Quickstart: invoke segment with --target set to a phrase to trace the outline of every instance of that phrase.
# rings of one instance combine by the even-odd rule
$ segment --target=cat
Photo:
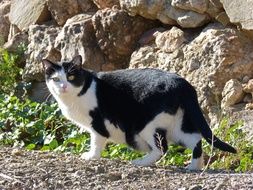
[[[124,143],[133,148],[147,153],[143,158],[131,161],[134,165],[147,166],[159,160],[168,151],[168,145],[173,143],[182,145],[192,150],[192,160],[188,167],[191,170],[198,170],[202,168],[203,164],[203,157],[201,141],[202,137],[211,145],[213,139],[213,146],[227,152],[236,153],[236,149],[214,136],[203,115],[197,99],[196,91],[192,85],[179,75],[160,70],[147,68],[143,69],[129,69],[106,72],[95,72],[82,68],[82,57],[78,55],[68,62],[55,63],[45,58],[42,62],[44,67],[46,84],[49,90],[58,103],[63,115],[77,125],[90,133],[91,139],[90,150],[82,154],[81,158],[86,159],[96,159],[100,157],[101,152],[105,146],[107,141],[112,141],[116,143]]]

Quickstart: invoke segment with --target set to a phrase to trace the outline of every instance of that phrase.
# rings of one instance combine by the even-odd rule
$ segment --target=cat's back
[[[177,74],[164,71],[156,69],[146,68],[144,69],[132,69],[120,70],[109,72],[102,72],[98,73],[98,78],[99,78],[106,83],[114,87],[127,93],[132,93],[138,96],[139,95],[150,94],[154,95],[155,94],[168,93],[172,91],[179,90],[189,86],[188,82]]]

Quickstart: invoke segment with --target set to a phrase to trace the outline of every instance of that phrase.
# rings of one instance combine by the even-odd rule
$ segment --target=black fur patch
[[[92,117],[92,121],[91,124],[95,131],[97,132],[104,137],[109,138],[110,135],[106,128],[105,124],[104,126],[104,121],[99,112],[99,109],[97,108],[93,109],[95,110],[90,111],[89,115]]]
[[[182,79],[178,75],[154,69],[135,69],[131,70],[121,70],[110,72],[101,72],[97,74],[98,79],[97,80],[96,93],[98,101],[98,106],[104,118],[108,119],[112,123],[120,128],[123,132],[131,131],[130,134],[134,135],[139,133],[154,117],[163,112],[169,113],[174,115],[180,106],[180,97],[174,94],[178,88],[183,88],[177,81]]]
[[[193,151],[193,155],[192,153],[194,159],[198,159],[197,158],[201,157],[202,153],[202,146],[201,139],[196,145],[196,146]]]
[[[45,72],[45,76],[46,80],[49,80],[55,72],[61,70],[62,67],[54,63],[50,62],[51,64],[51,66],[46,69]]]
[[[154,135],[155,143],[157,147],[161,150],[162,150],[163,154],[165,154],[166,153],[168,149],[168,145],[166,135],[167,131],[164,129],[157,128]]]

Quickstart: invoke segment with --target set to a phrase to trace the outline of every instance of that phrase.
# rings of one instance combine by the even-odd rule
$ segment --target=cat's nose
[[[67,88],[67,84],[66,83],[62,83],[61,86],[61,87],[63,90],[65,92]]]

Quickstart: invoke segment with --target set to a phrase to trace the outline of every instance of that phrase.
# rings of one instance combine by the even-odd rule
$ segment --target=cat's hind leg
[[[201,138],[194,146],[190,143],[187,145],[186,146],[191,149],[192,149],[192,157],[191,162],[187,167],[187,169],[192,170],[201,170],[203,166],[203,156],[202,147]]]
[[[149,133],[149,135],[145,135],[146,138],[144,138],[149,146],[150,148],[150,152],[147,153],[143,158],[134,160],[132,162],[133,164],[141,166],[148,166],[152,164],[161,158],[163,154],[167,152],[168,146],[166,136],[166,130],[162,129],[156,129],[155,134],[154,132],[152,137],[152,133]]]

